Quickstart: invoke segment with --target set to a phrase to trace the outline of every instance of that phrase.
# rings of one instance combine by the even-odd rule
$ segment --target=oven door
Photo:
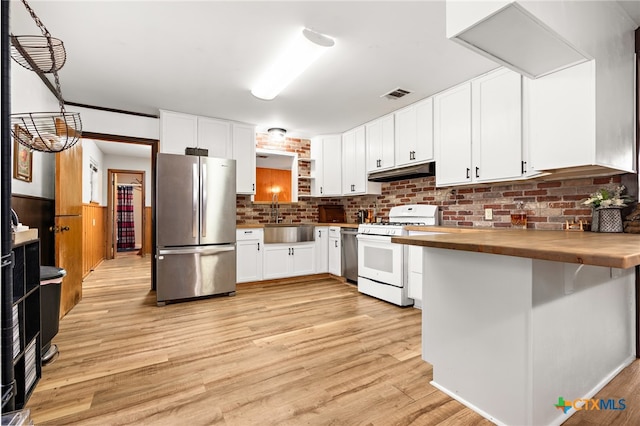
[[[391,243],[391,237],[387,236],[358,234],[358,276],[386,284],[392,285],[398,287],[403,287],[404,281],[404,266],[403,245]]]

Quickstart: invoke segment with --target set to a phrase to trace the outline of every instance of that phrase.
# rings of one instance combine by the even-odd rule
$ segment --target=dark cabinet
[[[13,366],[14,383],[12,401],[3,401],[3,411],[22,409],[28,400],[36,385],[41,377],[41,329],[40,306],[40,251],[38,239],[15,245],[12,250],[13,261],[12,296],[11,314],[3,316],[3,328],[11,337],[11,351],[3,353],[10,353]]]

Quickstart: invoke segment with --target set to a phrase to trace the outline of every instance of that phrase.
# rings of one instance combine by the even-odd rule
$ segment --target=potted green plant
[[[587,199],[582,202],[583,205],[589,206],[593,209],[591,230],[595,232],[622,232],[623,230],[621,210],[626,207],[628,202],[632,200],[630,196],[622,194],[626,189],[624,185],[609,185],[590,195]]]

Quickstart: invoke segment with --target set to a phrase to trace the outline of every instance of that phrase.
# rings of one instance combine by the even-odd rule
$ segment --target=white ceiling
[[[293,136],[312,136],[317,134],[344,131],[494,68],[496,64],[446,39],[444,1],[341,1],[225,1],[28,1],[31,6],[54,37],[62,39],[67,50],[67,62],[60,72],[63,97],[68,101],[137,112],[155,114],[164,109],[251,123],[263,127],[283,127]],[[292,34],[305,26],[335,38],[337,44],[271,102],[251,96],[250,88]],[[11,31],[15,34],[39,34],[38,28],[19,1],[11,0]],[[409,89],[415,92],[396,102],[379,96],[397,87]]]
[[[60,75],[64,100],[85,104],[158,115],[159,108],[256,124],[259,128],[284,127],[289,135],[307,137],[323,133],[342,132],[495,68],[496,64],[445,38],[445,1],[187,1],[29,0],[30,4],[52,35],[65,41],[67,61]],[[250,88],[290,36],[304,26],[335,38],[337,44],[272,101],[259,100],[250,94]],[[38,29],[19,0],[11,0],[11,31],[15,34],[39,34]],[[397,87],[412,90],[412,94],[400,100],[387,100],[379,96]],[[632,18],[640,22],[640,1],[623,1],[623,5]]]

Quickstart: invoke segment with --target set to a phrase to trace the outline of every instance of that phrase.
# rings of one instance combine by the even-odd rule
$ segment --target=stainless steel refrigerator
[[[219,294],[235,294],[236,282],[236,160],[183,155],[157,154],[156,203],[157,242],[156,255],[156,282],[157,302],[160,307],[167,302]]]

